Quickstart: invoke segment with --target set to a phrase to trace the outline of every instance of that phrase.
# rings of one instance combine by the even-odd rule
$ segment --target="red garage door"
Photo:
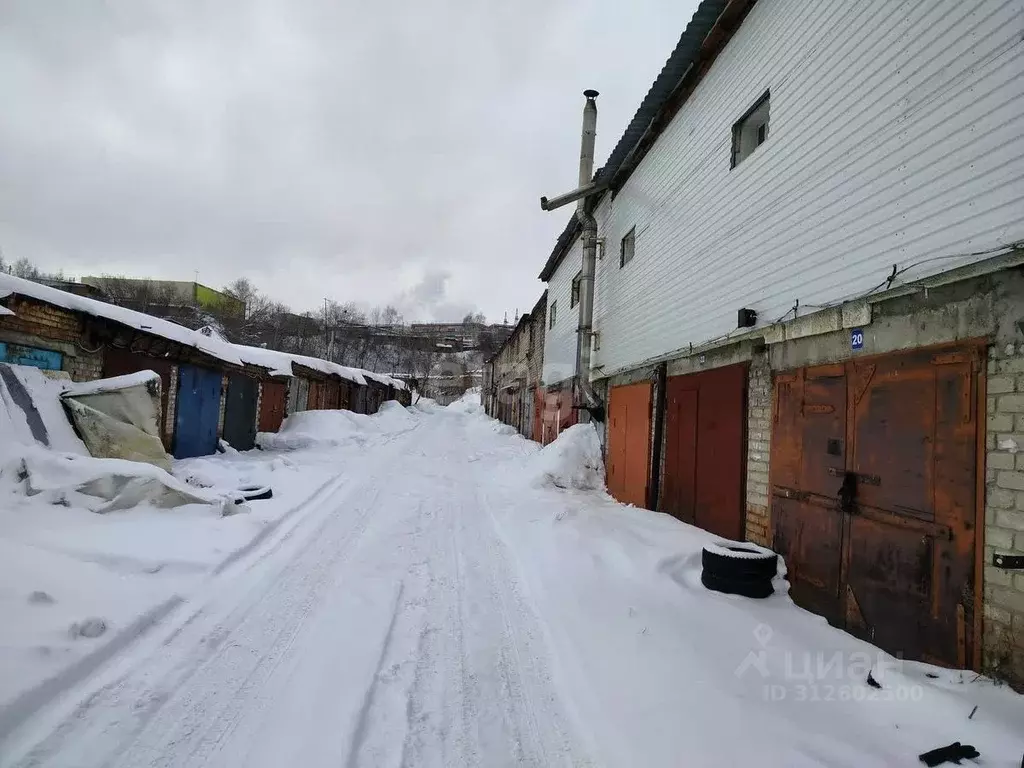
[[[284,418],[287,399],[288,385],[284,382],[265,380],[262,384],[262,389],[259,418],[259,432],[278,432]]]
[[[744,531],[744,469],[747,369],[745,364],[725,367],[688,375],[668,378],[666,387],[665,458],[663,489],[659,503],[660,510],[718,535],[731,539],[742,539]]]
[[[650,447],[651,413],[651,398],[652,386],[649,381],[635,384],[610,388],[608,412],[607,486],[610,494],[621,502],[643,507],[647,505],[648,474]]]
[[[786,557],[793,600],[857,635],[906,658],[966,666],[973,656],[975,595],[974,571],[977,522],[977,446],[983,346],[919,350],[776,374],[771,464],[772,517],[776,549]]]

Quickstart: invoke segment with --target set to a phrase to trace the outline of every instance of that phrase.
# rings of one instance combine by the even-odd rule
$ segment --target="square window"
[[[552,301],[549,308],[549,328],[553,328],[556,321],[557,311],[557,301]]]
[[[626,235],[622,238],[620,246],[620,269],[630,262],[633,258],[635,253],[635,226],[626,233]]]
[[[571,289],[570,308],[574,308],[579,303],[580,297],[580,287],[582,272],[579,272],[573,279]]]
[[[766,141],[769,135],[770,93],[766,92],[733,127],[732,144],[732,167],[735,167],[749,156]]]

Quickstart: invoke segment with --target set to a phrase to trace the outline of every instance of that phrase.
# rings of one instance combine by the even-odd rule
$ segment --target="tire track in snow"
[[[238,602],[218,617],[204,614],[216,606],[204,606],[170,634],[160,652],[90,695],[59,727],[16,764],[20,767],[47,764],[73,742],[81,764],[128,765],[150,764],[157,751],[150,743],[164,739],[163,755],[174,755],[183,741],[193,742],[214,728],[209,708],[221,709],[224,705],[222,691],[230,688],[234,698],[246,684],[255,682],[256,667],[266,659],[253,652],[249,661],[239,658],[241,645],[223,642],[252,627],[263,630],[261,641],[270,641],[270,647],[290,646],[327,582],[326,577],[365,528],[390,465],[393,450],[385,450],[372,464],[370,471],[327,505],[311,529],[306,530],[301,522],[259,555],[245,573],[283,548],[286,541],[296,535],[305,536],[281,567],[264,572],[256,585],[242,583]],[[288,603],[290,623],[277,621],[283,615],[280,604],[268,598],[284,594],[305,595],[305,599]],[[203,672],[222,673],[226,670],[234,672],[219,688],[201,679]],[[362,491],[354,520],[337,512]],[[156,736],[146,733],[152,720],[166,724]],[[130,745],[128,752],[115,758],[119,745]],[[189,757],[196,757],[201,743],[190,749]],[[336,536],[325,538],[324,532],[333,530]],[[251,669],[238,678],[237,669]],[[279,659],[267,670],[268,674],[280,663]],[[237,722],[238,706],[231,722]]]

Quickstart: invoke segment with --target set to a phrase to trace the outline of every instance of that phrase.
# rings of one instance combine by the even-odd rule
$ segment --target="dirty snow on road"
[[[295,512],[211,574],[162,620],[86,679],[55,697],[0,742],[0,764],[15,766],[512,766],[916,765],[918,753],[957,741],[974,744],[989,765],[1018,766],[1024,747],[1024,699],[982,677],[895,660],[792,605],[780,577],[775,595],[763,602],[709,592],[700,587],[700,549],[712,537],[663,515],[618,505],[601,488],[600,446],[591,426],[577,426],[544,451],[482,415],[472,400],[449,407],[390,408],[354,430],[350,413],[306,414],[266,448],[336,460],[334,472]],[[196,472],[221,472],[229,457],[193,467]],[[866,684],[869,669],[882,688]]]

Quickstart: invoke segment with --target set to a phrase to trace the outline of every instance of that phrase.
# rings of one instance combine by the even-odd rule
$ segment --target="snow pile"
[[[482,413],[481,393],[481,389],[477,387],[468,390],[457,400],[447,406],[448,410],[460,413]]]
[[[550,486],[583,490],[604,490],[604,469],[600,442],[595,427],[590,423],[574,425],[565,430],[551,443],[529,457],[526,463],[526,477],[529,483],[538,487]]]
[[[86,447],[74,432],[60,403],[60,399],[70,382],[48,378],[42,371],[32,367],[0,363],[0,460],[10,456],[20,456],[26,446],[40,445],[59,451],[84,456],[89,455]]]
[[[315,410],[301,411],[287,416],[278,433],[258,433],[257,443],[262,449],[294,450],[337,447],[355,444],[363,445],[374,436],[398,433],[413,427],[416,418],[405,408],[395,401],[386,401],[375,415],[364,415],[345,410]]]
[[[419,397],[411,407],[413,409],[425,413],[431,413],[439,409],[440,407],[435,399],[424,397]]]
[[[222,495],[213,494],[188,487],[163,469],[146,463],[117,459],[108,459],[57,453],[35,446],[24,446],[18,456],[8,455],[0,465],[0,493],[32,498],[37,503],[71,506],[98,513],[105,513],[145,505],[163,509],[192,504],[214,505],[221,510],[231,501]]]

